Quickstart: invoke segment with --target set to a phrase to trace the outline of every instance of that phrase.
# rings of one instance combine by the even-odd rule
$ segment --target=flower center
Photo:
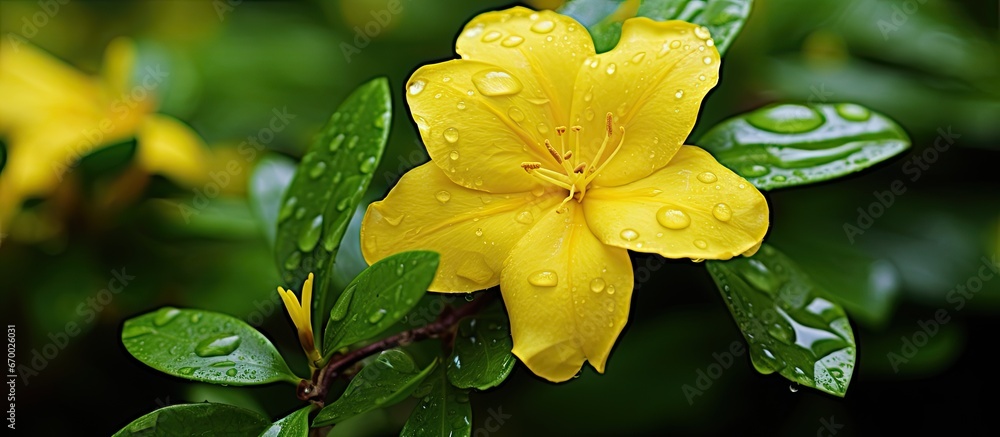
[[[544,145],[547,150],[561,167],[555,170],[546,168],[539,162],[521,162],[521,167],[532,176],[548,184],[556,185],[568,191],[568,195],[560,206],[572,199],[581,202],[585,196],[590,183],[595,179],[621,149],[624,139],[625,128],[619,125],[620,135],[617,144],[609,156],[602,161],[603,155],[614,136],[613,121],[613,114],[609,112],[606,116],[606,124],[605,137],[600,147],[589,164],[582,155],[579,150],[582,126],[573,126],[568,129],[575,136],[572,150],[567,147],[566,135],[567,127],[557,127],[555,131],[560,140],[560,149],[556,150],[549,140],[545,140]]]

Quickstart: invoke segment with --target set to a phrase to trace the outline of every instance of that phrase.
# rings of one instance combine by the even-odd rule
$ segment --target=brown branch
[[[297,396],[302,400],[311,401],[322,406],[326,397],[330,384],[339,376],[343,374],[366,357],[398,346],[402,346],[426,339],[441,338],[450,343],[454,333],[454,329],[461,319],[479,312],[494,299],[493,294],[487,293],[469,303],[456,309],[445,307],[434,322],[417,328],[401,332],[345,354],[334,355],[324,368],[315,372],[311,381],[305,379],[298,385]]]

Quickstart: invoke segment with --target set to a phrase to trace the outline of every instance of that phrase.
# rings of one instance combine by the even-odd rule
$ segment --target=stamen
[[[555,128],[555,132],[556,132],[558,136],[562,136],[565,132],[566,131],[566,127],[564,126],[560,126]]]
[[[564,156],[563,154],[563,159],[567,161],[571,159],[573,155],[573,152],[571,151],[567,151]]]
[[[619,129],[621,132],[621,138],[619,142],[609,157],[595,170],[587,177],[585,181],[585,185],[589,185],[590,182],[612,161],[615,156],[621,149],[624,142],[624,136],[625,130],[624,126],[620,126]]]
[[[573,126],[572,125],[571,130],[577,134],[575,137],[574,147],[573,150],[575,151],[579,151],[580,149],[580,139],[581,135],[579,134],[582,130],[582,126],[578,126]]]
[[[613,135],[613,117],[612,113],[608,112],[606,115],[606,135],[609,137]]]
[[[520,165],[524,170],[530,174],[532,170],[535,170],[541,168],[541,163],[535,162],[522,162]]]
[[[544,144],[546,148],[550,154],[557,162],[557,163],[561,164],[563,163],[563,159],[557,151],[552,147],[550,142],[546,139],[544,143]]]
[[[582,162],[574,168],[573,172],[578,174],[582,174],[586,168],[586,166],[587,166],[585,162]]]

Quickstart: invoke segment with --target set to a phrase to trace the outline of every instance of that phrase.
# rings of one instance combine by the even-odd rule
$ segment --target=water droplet
[[[417,95],[421,93],[425,87],[427,83],[423,80],[419,79],[410,83],[408,87],[408,92],[412,95]]]
[[[283,204],[281,209],[279,212],[278,221],[281,222],[285,220],[291,216],[293,212],[297,202],[297,197],[291,197]]]
[[[551,32],[555,28],[555,24],[553,21],[546,20],[540,21],[532,25],[530,29],[534,32],[544,34]]]
[[[478,187],[483,185],[484,182],[482,178],[481,177],[477,177],[474,181],[474,185]]]
[[[435,195],[436,200],[442,204],[444,204],[448,202],[451,198],[451,194],[447,191],[442,190],[442,191],[437,192]]]
[[[609,284],[607,287],[607,294],[611,295],[615,294],[616,289],[615,289],[614,285]]]
[[[556,272],[549,270],[542,270],[532,273],[528,278],[529,284],[540,287],[555,287],[558,283],[558,276]]]
[[[336,322],[344,319],[351,303],[353,294],[356,288],[356,285],[351,285],[345,289],[336,302],[331,310],[331,320]]]
[[[847,103],[844,103],[836,105],[836,110],[839,115],[845,119],[852,121],[867,121],[870,117],[870,111],[865,107],[855,104]]]
[[[789,386],[789,391],[793,393],[795,393],[799,391],[798,385],[792,384],[790,385]]]
[[[810,107],[794,104],[782,104],[756,111],[746,118],[747,122],[758,128],[779,133],[802,133],[816,129],[824,123],[823,116]]]
[[[122,340],[128,339],[135,338],[154,333],[157,331],[152,328],[147,326],[137,325],[129,325],[124,328],[122,332]]]
[[[386,314],[386,310],[384,309],[380,309],[370,315],[367,321],[371,324],[375,324],[382,320],[383,319],[385,314]]]
[[[178,369],[178,372],[183,375],[192,375],[197,369],[198,368],[190,367],[185,367]]]
[[[446,141],[453,144],[459,140],[459,131],[453,127],[446,128],[443,133],[443,136]]]
[[[512,48],[517,46],[524,42],[524,38],[520,36],[516,35],[510,35],[501,42],[502,47]]]
[[[708,78],[704,75],[700,75],[699,78],[700,81],[704,81]]]
[[[478,237],[482,237],[483,233],[483,232],[482,228],[477,228],[475,232],[475,235]]]
[[[636,64],[641,63],[645,56],[645,52],[640,52],[636,54],[631,58],[631,62],[635,63]]]
[[[331,141],[329,145],[329,149],[331,152],[335,152],[339,149],[345,138],[345,135],[342,133],[334,137]]]
[[[681,44],[682,43],[678,40],[673,40],[675,41],[670,42],[670,48],[675,49],[680,48]]]
[[[614,74],[616,70],[616,66],[614,63],[610,63],[607,67],[606,69],[606,73],[610,75]]]
[[[756,165],[750,165],[744,166],[740,168],[740,174],[747,177],[758,177],[763,176],[769,173],[770,169],[762,165],[754,164]]]
[[[286,260],[284,264],[284,267],[289,270],[293,270],[298,268],[301,263],[301,253],[297,251],[291,254]]]
[[[488,43],[493,42],[501,38],[502,34],[500,32],[496,31],[492,31],[487,33],[483,36],[482,41]]]
[[[310,223],[310,224],[301,230],[297,241],[299,249],[304,252],[310,252],[314,249],[318,242],[322,232],[323,216],[318,214]]]
[[[501,96],[515,94],[521,91],[523,87],[520,81],[509,73],[505,71],[493,69],[487,69],[474,74],[472,78],[473,83],[478,90],[484,95],[489,96]]]
[[[625,229],[620,232],[620,237],[626,241],[632,241],[638,238],[639,236],[638,232],[632,229]]]
[[[164,307],[158,311],[154,318],[153,322],[155,326],[164,326],[169,323],[173,321],[177,316],[181,314],[181,310],[171,307]]]
[[[703,172],[698,175],[697,178],[700,181],[707,184],[717,182],[717,177],[714,173],[710,172]]]
[[[327,166],[325,162],[319,161],[310,168],[309,173],[310,178],[315,179],[319,177],[324,173]]]
[[[585,117],[587,121],[589,121],[593,120],[595,116],[595,112],[592,108],[588,107],[585,112]]]
[[[536,127],[538,131],[540,134],[545,135],[549,132],[549,127],[544,122],[540,122]]]
[[[704,64],[708,65],[712,64],[713,60],[713,58],[709,56],[705,56],[703,59]]]
[[[699,239],[694,241],[694,245],[698,248],[703,250],[707,249],[708,245],[706,241]]]
[[[457,109],[462,110],[466,109],[466,105],[464,101],[459,101],[456,106],[457,106]]]
[[[732,217],[732,211],[728,204],[720,203],[715,205],[713,209],[713,215],[717,220],[725,222],[729,221]]]
[[[525,120],[525,114],[521,110],[514,106],[511,106],[508,111],[508,115],[510,118],[512,120],[519,123]]]
[[[524,224],[531,224],[533,221],[533,214],[529,211],[521,211],[516,217],[516,222]]]
[[[201,340],[195,347],[195,353],[201,357],[210,357],[221,356],[230,354],[240,346],[242,340],[240,336],[233,334],[220,334]]]
[[[607,284],[605,280],[601,278],[596,278],[591,281],[590,286],[591,291],[596,292],[594,293],[599,293],[605,290]]]
[[[711,33],[705,26],[699,26],[694,29],[694,35],[699,38],[705,40],[711,38]]]
[[[683,97],[684,93],[684,91],[680,89],[678,89],[675,93],[675,98],[680,99]]]
[[[687,228],[691,224],[691,219],[687,214],[680,210],[668,206],[664,206],[659,209],[656,214],[656,219],[659,224],[665,228],[677,230]]]
[[[366,174],[370,174],[374,170],[376,162],[376,156],[371,156],[360,163],[359,169],[362,173]]]

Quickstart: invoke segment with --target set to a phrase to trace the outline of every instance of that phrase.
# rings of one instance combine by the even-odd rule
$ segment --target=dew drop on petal
[[[459,133],[457,129],[453,127],[449,127],[443,132],[443,136],[446,141],[453,144],[459,140]]]
[[[680,210],[668,206],[664,206],[657,211],[656,218],[658,223],[665,228],[677,230],[687,228],[691,224],[691,219],[687,214]]]
[[[606,281],[601,278],[594,278],[590,284],[590,288],[592,292],[599,293],[605,290],[606,286]]]
[[[532,273],[528,278],[529,284],[540,287],[555,287],[558,283],[558,276],[556,272],[549,270],[542,270]]]
[[[438,192],[435,195],[436,200],[442,204],[443,204],[447,203],[451,198],[451,194],[447,191],[443,190]]]
[[[412,82],[408,87],[408,92],[412,95],[416,95],[420,94],[423,90],[426,84],[424,80],[419,79]]]
[[[632,241],[638,238],[639,236],[638,232],[632,229],[625,229],[620,232],[620,237],[626,241]]]

